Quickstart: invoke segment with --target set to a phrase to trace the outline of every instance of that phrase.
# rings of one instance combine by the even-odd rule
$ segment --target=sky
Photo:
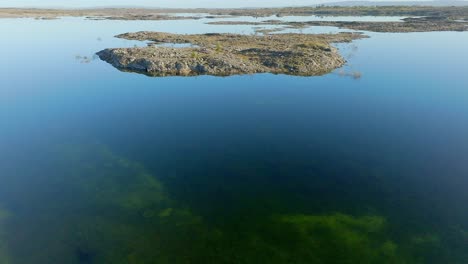
[[[281,6],[304,5],[312,5],[318,3],[324,0],[0,0],[0,6],[12,6],[16,7],[25,6],[46,6],[69,7],[83,7],[106,6],[145,6],[182,8],[211,7],[246,7],[253,6],[257,7],[264,6]]]
[[[156,7],[187,8],[208,7],[215,8],[238,7],[264,7],[285,6],[312,5],[327,2],[338,2],[344,0],[230,0],[232,1],[226,0],[0,0],[0,7],[88,7],[111,6],[137,6]]]

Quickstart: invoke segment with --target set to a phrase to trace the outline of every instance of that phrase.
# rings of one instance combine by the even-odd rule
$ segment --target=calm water
[[[208,76],[154,78],[120,71],[92,57],[95,52],[108,47],[121,47],[146,44],[115,39],[113,35],[130,31],[152,30],[182,33],[223,32],[253,33],[251,26],[208,26],[202,21],[90,21],[68,18],[54,21],[39,21],[27,19],[0,20],[0,121],[0,263],[16,264],[95,263],[364,263],[468,263],[468,68],[468,33],[370,34],[371,38],[338,45],[350,64],[326,76],[308,78],[265,74],[221,78]],[[363,73],[360,79],[353,78],[353,72]]]

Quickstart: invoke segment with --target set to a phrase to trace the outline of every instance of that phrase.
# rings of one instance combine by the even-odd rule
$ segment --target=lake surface
[[[153,78],[138,74],[121,72],[92,55],[99,50],[111,47],[129,47],[146,43],[114,39],[114,35],[127,32],[149,30],[183,33],[226,32],[252,34],[252,27],[207,25],[202,21],[92,21],[79,18],[65,18],[60,20],[0,19],[0,81],[0,263],[26,264],[73,263],[361,263],[468,263],[468,51],[468,33],[444,32],[400,34],[369,34],[371,38],[337,45],[349,62],[344,68],[320,77],[300,77],[266,74],[225,77],[175,77]]]

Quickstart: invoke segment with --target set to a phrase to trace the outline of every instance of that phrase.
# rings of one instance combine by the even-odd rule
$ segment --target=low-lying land
[[[288,22],[277,20],[271,20],[260,22],[238,21],[222,21],[210,22],[207,24],[220,25],[253,25],[260,26],[271,25],[286,26],[292,28],[303,28],[313,26],[330,26],[348,29],[376,32],[393,32],[397,33],[410,32],[420,32],[443,31],[468,31],[468,21],[454,20],[443,17],[411,17],[403,19],[401,22],[378,22],[344,21],[316,21],[294,22]]]
[[[343,66],[346,61],[330,43],[347,42],[366,36],[357,33],[323,34],[319,35],[299,34],[282,34],[255,36],[228,34],[216,34],[184,35],[155,32],[139,32],[122,34],[117,37],[133,40],[146,40],[151,41],[155,44],[166,43],[190,43],[197,46],[181,48],[162,47],[156,45],[140,48],[124,48],[106,49],[97,53],[100,58],[121,70],[142,73],[153,76],[167,76],[180,75],[184,76],[197,75],[207,75],[224,76],[241,74],[268,73],[308,76],[321,75],[328,73],[337,68]]]
[[[251,25],[263,26],[268,25],[278,25],[278,28],[255,28],[256,32],[263,34],[254,36],[225,34],[182,35],[153,32],[143,32],[122,34],[117,37],[135,40],[146,40],[155,43],[188,43],[193,45],[180,48],[158,46],[154,45],[141,48],[120,48],[108,49],[98,52],[99,57],[121,70],[143,73],[154,76],[191,75],[211,75],[224,76],[238,74],[269,73],[310,76],[325,74],[344,65],[345,61],[331,43],[348,42],[365,36],[359,33],[348,33],[315,35],[301,34],[269,34],[285,27],[294,28],[303,28],[313,26],[331,26],[362,31],[385,32],[468,31],[468,7],[433,7],[415,6],[357,7],[318,6],[314,7],[229,9],[140,9],[136,8],[76,9],[65,10],[53,9],[29,9],[7,8],[0,9],[0,18],[16,18],[23,17],[43,19],[52,19],[65,16],[82,17],[98,20],[104,19],[113,20],[171,20],[207,18],[211,19],[238,16],[264,17],[273,16],[279,17],[286,16],[403,16],[408,17],[398,22],[364,22],[318,21],[290,22],[277,19],[264,21],[215,21],[208,24]]]
[[[296,7],[274,8],[251,9],[215,10],[210,10],[209,13],[222,15],[245,16],[263,17],[275,15],[279,17],[286,16],[309,16],[313,15],[318,16],[430,16],[445,17],[455,19],[466,17],[468,13],[468,6],[435,7],[431,6],[318,6],[314,7]]]
[[[113,8],[91,9],[35,9],[13,8],[0,8],[0,18],[16,18],[21,17],[44,18],[54,18],[67,16],[84,17],[97,17],[107,19],[144,20],[178,19],[184,18],[172,15],[176,13],[201,14],[209,14],[208,17],[215,16],[243,16],[260,17],[275,16],[279,17],[286,16],[309,16],[313,15],[320,16],[415,16],[442,17],[454,20],[462,20],[468,18],[468,6],[464,7],[459,6],[455,7],[404,6],[389,6],[369,7],[363,6],[349,7],[327,6],[318,6],[314,7],[265,8],[231,9],[163,9],[141,8]],[[188,19],[197,17],[187,16]]]
[[[254,25],[279,25],[297,28],[312,26],[331,26],[355,30],[361,30],[377,32],[417,32],[440,31],[468,31],[468,7],[435,7],[413,6],[348,7],[326,6],[318,6],[316,7],[268,8],[248,9],[158,9],[124,8],[82,9],[71,9],[67,10],[53,9],[34,9],[0,8],[0,18],[18,18],[23,17],[41,19],[54,19],[60,17],[85,17],[96,20],[174,20],[210,18],[227,18],[237,16],[264,17],[271,16],[281,17],[286,16],[403,16],[409,17],[400,22],[354,22],[332,21],[317,21],[291,22],[275,20],[253,22],[231,21],[219,21],[209,22],[209,24],[239,25],[243,24]]]
[[[88,19],[99,20],[107,19],[110,20],[170,20],[195,19],[199,19],[199,16],[178,16],[174,13],[184,13],[195,14],[200,13],[193,9],[192,11],[182,10],[176,12],[172,9],[162,9],[118,8],[86,9],[33,9],[11,8],[0,8],[0,18],[24,18],[47,19],[55,19],[61,17],[87,17]]]

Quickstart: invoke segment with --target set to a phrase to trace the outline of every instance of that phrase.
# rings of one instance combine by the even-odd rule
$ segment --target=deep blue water
[[[51,21],[23,19],[0,20],[0,104],[0,263],[358,263],[468,263],[468,68],[468,33],[444,32],[400,34],[369,34],[371,38],[337,45],[348,60],[348,65],[327,75],[318,77],[298,77],[266,74],[225,77],[175,77],[153,78],[138,74],[121,72],[106,63],[93,58],[94,53],[105,48],[145,44],[115,39],[114,35],[131,31],[152,30],[183,33],[222,32],[227,31],[251,33],[251,27],[213,26],[191,21],[147,22],[88,21],[69,18]],[[353,72],[362,72],[362,78],[353,79]]]

